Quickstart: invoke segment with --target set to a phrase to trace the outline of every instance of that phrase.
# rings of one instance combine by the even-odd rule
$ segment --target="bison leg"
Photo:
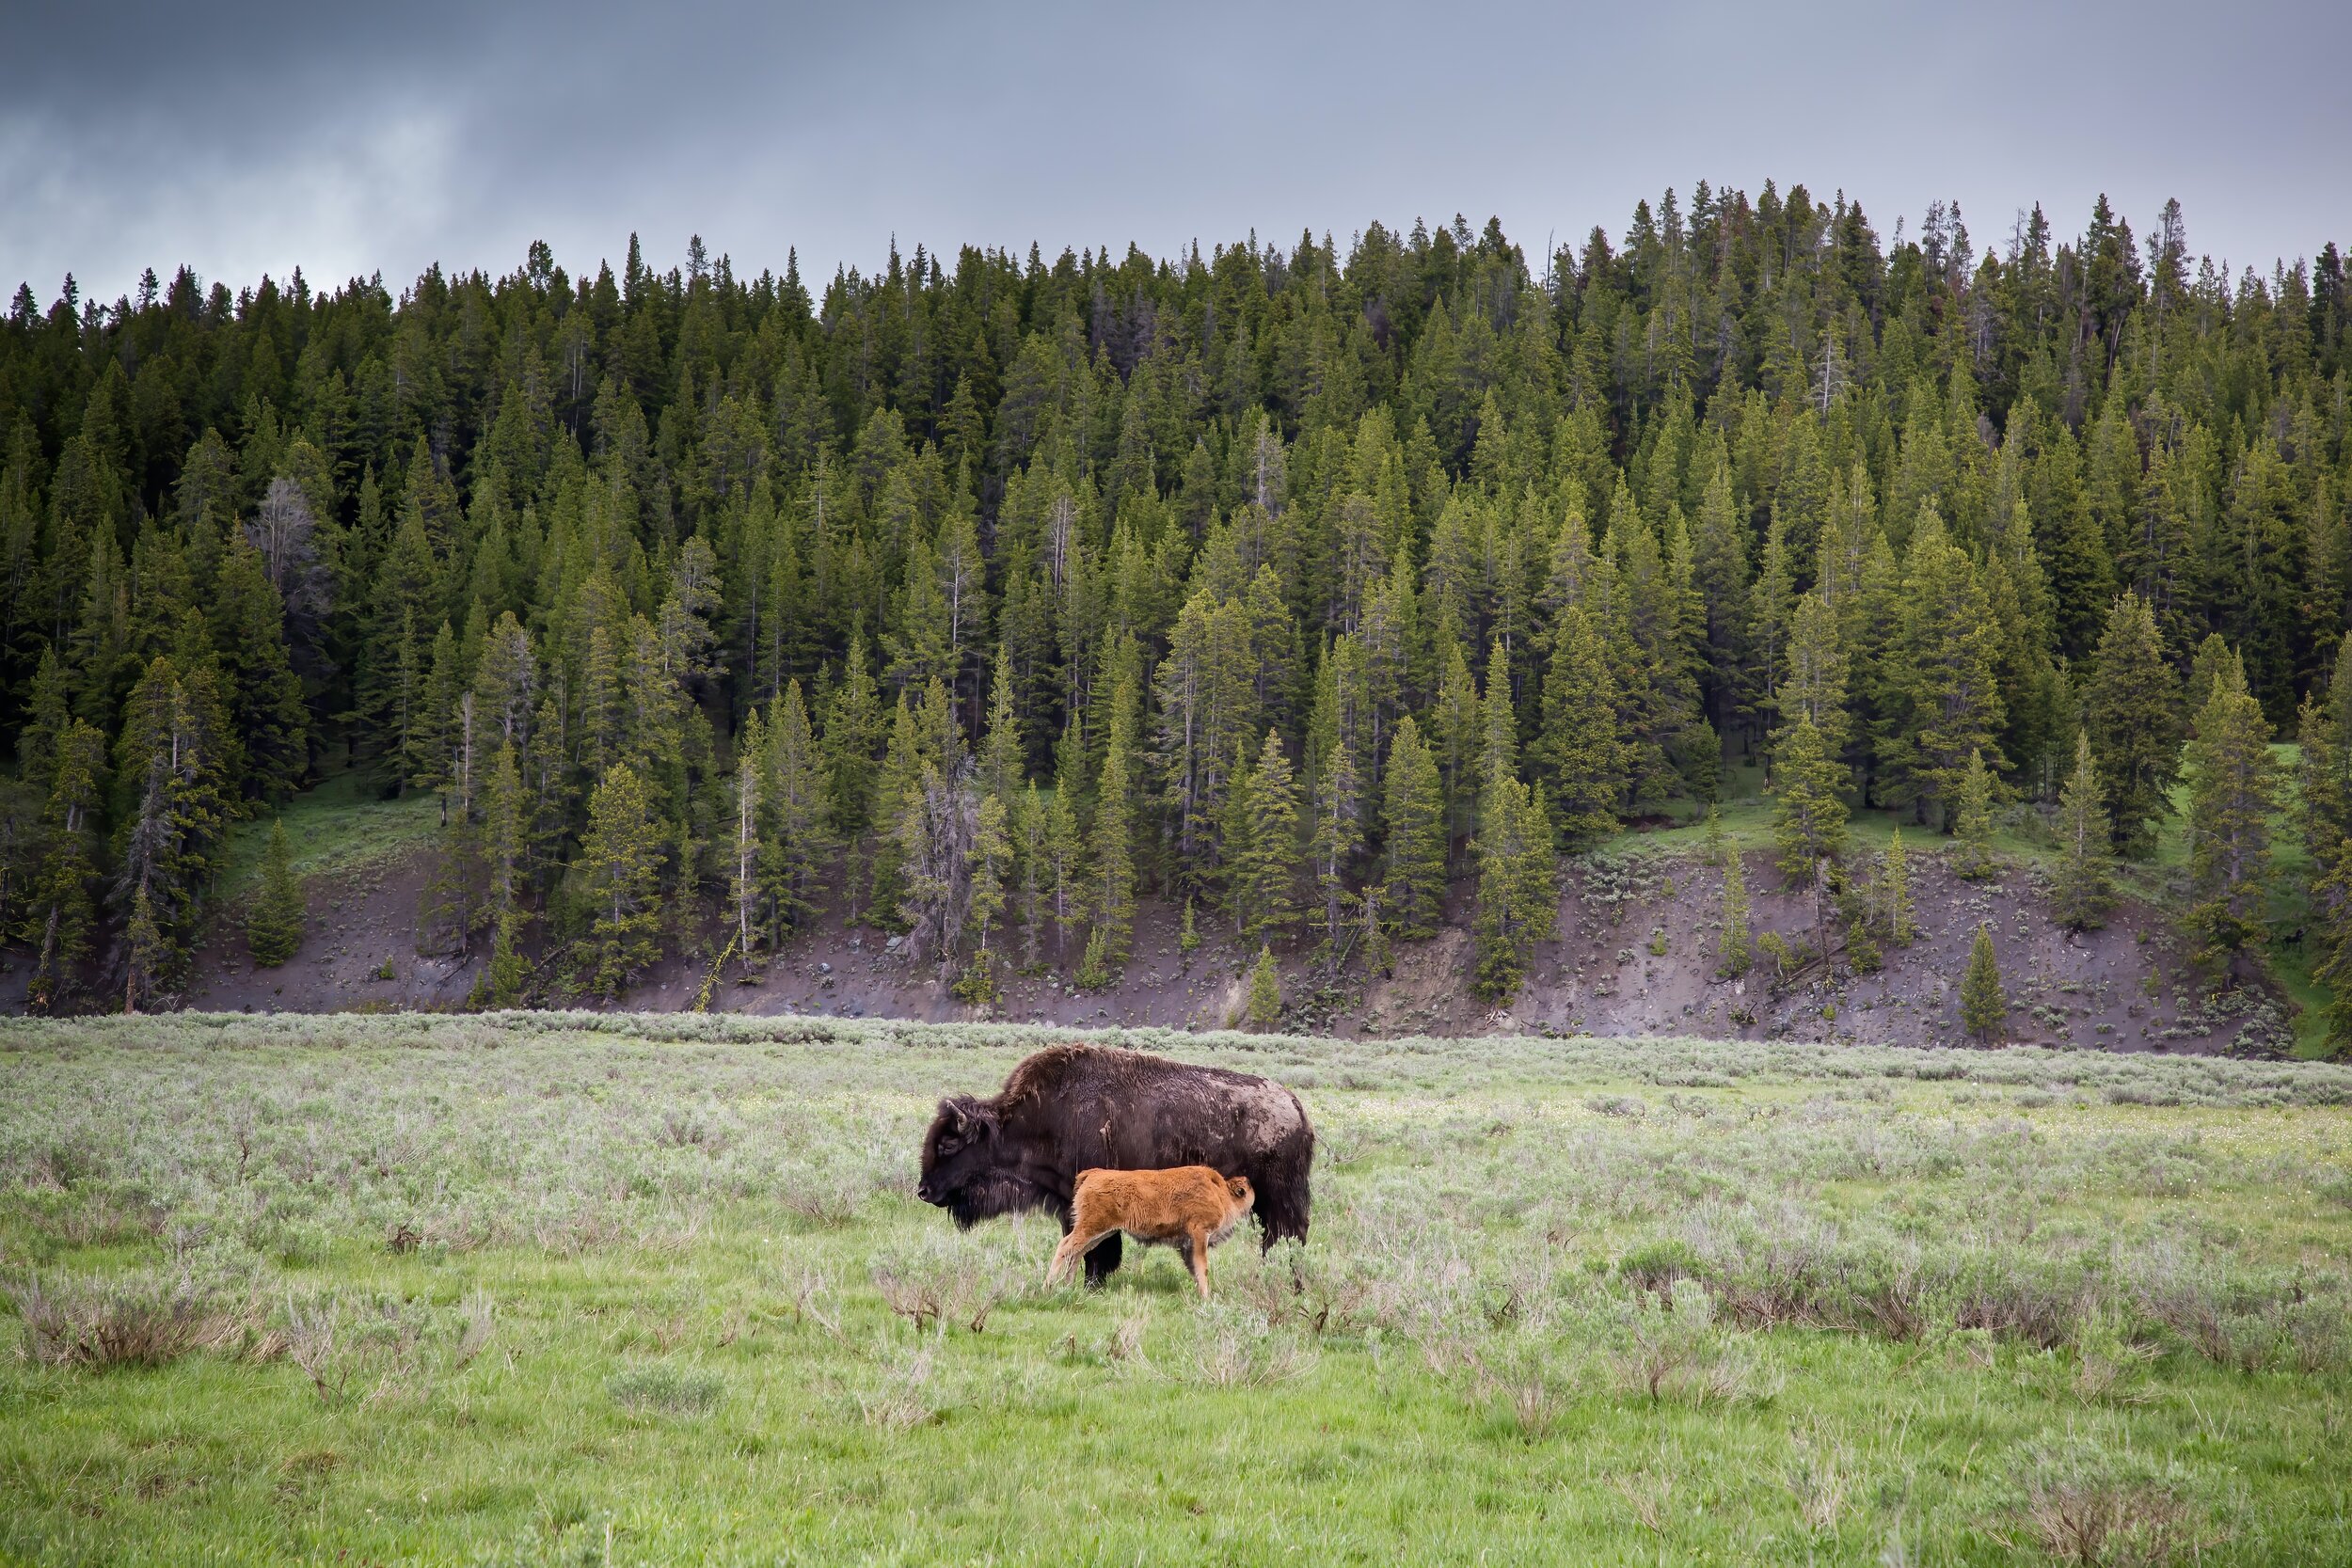
[[[1088,1287],[1099,1287],[1120,1267],[1122,1254],[1122,1233],[1115,1230],[1087,1252],[1085,1259],[1085,1276]]]
[[[1208,1236],[1206,1230],[1194,1230],[1184,1250],[1201,1297],[1205,1302],[1210,1296],[1207,1264],[1209,1246]]]

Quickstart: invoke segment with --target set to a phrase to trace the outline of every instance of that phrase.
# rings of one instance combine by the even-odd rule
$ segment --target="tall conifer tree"
[[[1541,800],[1516,778],[1505,775],[1490,788],[1474,853],[1478,866],[1478,889],[1473,925],[1474,985],[1481,997],[1506,1006],[1524,982],[1535,942],[1551,937],[1555,925],[1557,894],[1552,831]]]
[[[1245,785],[1235,796],[1246,806],[1247,820],[1236,825],[1243,832],[1235,857],[1232,892],[1237,927],[1244,939],[1264,945],[1293,934],[1297,919],[1296,892],[1299,860],[1298,803],[1292,768],[1278,733],[1269,728]]]
[[[2075,930],[2093,929],[2103,925],[2115,901],[2111,862],[2112,841],[2088,734],[2078,734],[2074,766],[2060,795],[2058,825],[2059,863],[2053,891],[2054,911],[2061,923]]]
[[[2278,808],[2279,768],[2269,749],[2270,728],[2259,703],[2247,689],[2242,668],[2233,660],[2217,673],[2185,755],[2190,793],[2188,821],[2191,906],[2184,918],[2201,961],[2220,965],[2258,950],[2264,939],[2263,910],[2273,872],[2269,819]]]
[[[1438,768],[1412,716],[1402,718],[1391,748],[1385,793],[1386,866],[1383,887],[1388,917],[1399,936],[1414,941],[1434,935],[1442,915],[1446,889],[1443,799]]]
[[[257,968],[282,965],[297,952],[304,936],[306,911],[302,886],[293,872],[291,848],[281,819],[274,819],[266,846],[261,888],[246,917],[246,934],[248,950]]]
[[[1626,764],[1617,733],[1615,688],[1592,626],[1579,605],[1565,604],[1555,623],[1553,654],[1544,677],[1542,728],[1534,744],[1534,758],[1564,848],[1581,848],[1616,831],[1615,809],[1627,790]]]
[[[2142,859],[2153,850],[2155,822],[2169,811],[2169,792],[2178,778],[2181,736],[2179,682],[2167,662],[2151,605],[2134,593],[2119,597],[2107,615],[2085,693],[2084,719],[2089,743],[2100,762],[2105,808],[2118,852]]]
[[[593,793],[578,863],[591,916],[583,976],[597,994],[615,999],[630,980],[658,958],[661,907],[659,889],[666,838],[644,779],[626,762],[616,763]]]

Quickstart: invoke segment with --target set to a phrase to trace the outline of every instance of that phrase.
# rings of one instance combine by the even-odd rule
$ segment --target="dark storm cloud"
[[[482,13],[446,3],[326,13],[276,7],[55,8],[13,24],[0,62],[0,279],[28,278],[45,302],[69,269],[106,298],[183,261],[233,283],[300,265],[319,282],[380,269],[395,286],[432,261],[506,271],[541,237],[574,269],[620,254],[632,229],[665,264],[696,230],[745,267],[776,266],[794,245],[810,273],[877,262],[888,243],[1177,246],[1327,230],[1343,239],[1366,222],[1496,214],[1531,252],[1599,225],[1620,232],[1636,198],[1703,178],[1756,191],[1767,178],[1853,194],[1885,232],[1938,197],[1961,200],[1979,244],[2005,239],[2017,208],[2038,199],[2073,233],[2103,189],[2141,232],[2168,195],[2183,198],[2194,248],[2259,267],[2347,237],[2345,8],[2258,1],[2221,11],[2175,6],[1993,7],[1523,6],[678,6],[612,12],[544,3]]]

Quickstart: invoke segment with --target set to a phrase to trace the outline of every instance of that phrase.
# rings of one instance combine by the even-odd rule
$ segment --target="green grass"
[[[173,1019],[0,1025],[0,1267],[23,1310],[80,1323],[178,1323],[181,1339],[146,1369],[0,1359],[0,1556],[45,1563],[326,1562],[2039,1562],[2068,1523],[2117,1518],[2144,1560],[2254,1564],[2352,1558],[2346,1447],[2352,1070],[2324,1066],[2030,1052],[1940,1053],[1661,1041],[1367,1041],[1136,1033],[1127,1041],[1273,1074],[1298,1086],[1322,1133],[1312,1244],[1263,1265],[1244,1242],[1216,1254],[1217,1302],[1200,1307],[1170,1254],[1142,1255],[1102,1293],[1038,1286],[1054,1231],[1040,1219],[961,1234],[909,1196],[916,1138],[939,1093],[991,1087],[1043,1031],[783,1020],[548,1015],[481,1019]]]
[[[224,849],[220,887],[225,901],[234,904],[259,884],[271,822],[279,815],[286,823],[296,876],[311,879],[369,865],[427,843],[438,830],[440,817],[435,797],[423,791],[387,800],[361,774],[345,772],[294,799],[278,815],[265,810],[230,832]]]

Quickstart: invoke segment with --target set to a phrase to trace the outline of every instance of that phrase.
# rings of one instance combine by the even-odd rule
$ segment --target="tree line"
[[[379,278],[207,287],[185,268],[111,304],[20,288],[0,332],[0,707],[17,735],[18,774],[0,790],[0,923],[33,954],[35,1007],[153,1005],[182,982],[229,828],[339,772],[439,799],[443,827],[421,941],[483,958],[484,1002],[621,989],[668,951],[762,961],[825,906],[889,928],[979,1002],[1009,966],[1114,977],[1146,891],[1256,949],[1303,943],[1327,974],[1432,933],[1467,878],[1481,990],[1507,999],[1551,923],[1557,861],[1675,797],[1713,798],[1725,765],[1764,762],[1780,805],[1786,865],[1815,887],[1817,958],[1864,930],[1840,826],[1851,807],[1896,808],[1933,833],[2008,799],[2099,813],[2100,855],[2145,855],[2180,779],[2234,779],[2234,803],[2191,811],[2200,949],[2222,963],[2259,953],[2274,736],[2300,732],[2307,843],[2328,942],[2352,958],[2352,675],[2338,673],[2352,595],[2344,282],[2339,252],[2233,278],[2190,252],[2177,202],[2139,239],[2103,198],[2073,239],[2034,210],[1981,250],[1951,204],[1883,237],[1854,201],[1697,187],[1533,262],[1492,221],[1145,255],[917,251],[809,291],[796,263],[749,278],[692,240],[680,267],[566,274],[541,245],[509,276],[427,272],[395,298]]]

